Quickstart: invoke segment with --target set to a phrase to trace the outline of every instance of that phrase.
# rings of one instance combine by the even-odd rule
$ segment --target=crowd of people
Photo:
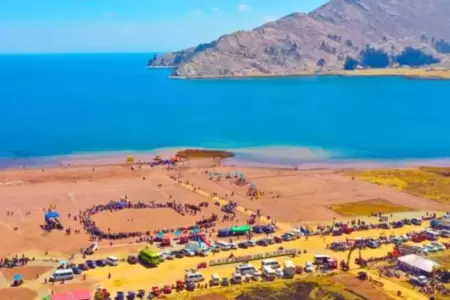
[[[34,258],[29,258],[22,254],[21,256],[15,256],[11,258],[6,258],[8,257],[2,258],[0,258],[0,268],[7,268],[20,267],[24,266],[30,261],[34,260]]]
[[[146,203],[142,202],[133,203],[124,198],[118,201],[110,201],[109,203],[100,205],[95,205],[88,209],[79,212],[79,221],[87,232],[94,239],[102,239],[115,240],[133,238],[137,238],[141,240],[153,241],[152,235],[159,235],[157,234],[179,231],[193,230],[195,228],[200,228],[204,229],[214,227],[218,218],[217,214],[212,214],[210,217],[199,220],[191,226],[172,229],[168,229],[127,232],[113,232],[108,228],[106,231],[100,228],[96,225],[95,221],[91,220],[91,216],[103,212],[107,211],[111,212],[126,209],[147,209],[168,208],[172,209],[181,215],[197,215],[198,212],[201,212],[202,207],[207,207],[207,203],[202,203],[199,205],[185,204],[179,203],[174,200],[163,203],[150,202]]]

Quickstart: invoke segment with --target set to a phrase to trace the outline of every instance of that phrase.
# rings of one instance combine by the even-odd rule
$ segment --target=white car
[[[251,240],[249,240],[247,241],[248,247],[255,247],[257,245],[255,241]]]
[[[283,270],[279,269],[274,271],[276,271],[276,276],[279,278],[283,278],[284,277],[284,273]]]
[[[306,272],[310,273],[314,271],[314,267],[312,263],[313,262],[307,262],[305,266],[305,272]]]
[[[439,251],[444,251],[446,249],[444,245],[438,242],[432,242],[431,245],[437,249]]]
[[[436,247],[430,244],[431,245],[426,245],[425,247],[427,248],[428,252],[437,252],[438,250]]]
[[[188,249],[184,249],[182,250],[183,254],[184,254],[189,257],[193,257],[197,255],[196,254],[194,251]]]
[[[229,245],[231,250],[232,249],[238,249],[239,248],[237,244],[235,243],[231,243]]]
[[[407,235],[403,235],[399,237],[402,238],[403,241],[405,242],[409,241],[409,237]]]
[[[259,271],[255,271],[257,272],[254,272],[252,276],[253,280],[258,281],[259,281],[261,277],[261,273]]]
[[[426,253],[430,252],[428,248],[428,247],[425,246],[421,246],[419,252]]]
[[[169,252],[160,252],[160,258],[163,260],[170,259],[168,258],[171,254]]]

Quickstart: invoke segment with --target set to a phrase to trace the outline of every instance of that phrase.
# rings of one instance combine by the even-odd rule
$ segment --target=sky
[[[284,16],[293,12],[308,12],[322,5],[327,0],[160,0],[0,0],[0,53],[74,53],[105,52],[154,52],[178,50],[214,40],[224,34],[240,30],[248,30],[267,22]]]

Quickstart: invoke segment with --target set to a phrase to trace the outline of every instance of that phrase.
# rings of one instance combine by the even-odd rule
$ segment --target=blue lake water
[[[197,80],[169,80],[170,69],[145,69],[145,64],[150,54],[76,54],[70,55],[34,55],[0,56],[0,157],[18,159],[79,153],[126,151],[146,151],[158,148],[183,146],[225,148],[244,148],[273,146],[310,148],[326,150],[328,159],[397,159],[450,157],[450,81],[409,79],[394,77],[319,77],[255,79]]]

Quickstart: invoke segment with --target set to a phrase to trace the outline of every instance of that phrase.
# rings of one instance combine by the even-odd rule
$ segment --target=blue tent
[[[60,217],[59,213],[55,211],[50,211],[46,213],[45,218],[49,219],[56,218]]]
[[[13,276],[15,282],[16,281],[23,281],[23,279],[22,275],[18,274],[17,274]]]

